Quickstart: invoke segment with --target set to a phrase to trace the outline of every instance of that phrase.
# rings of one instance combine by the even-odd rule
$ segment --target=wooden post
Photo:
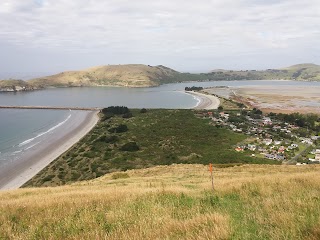
[[[214,193],[214,187],[213,174],[213,167],[211,163],[209,165],[209,169],[211,176],[212,186],[212,190]]]

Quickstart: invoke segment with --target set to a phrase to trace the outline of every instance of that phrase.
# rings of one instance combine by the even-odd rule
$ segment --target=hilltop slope
[[[58,87],[61,86],[112,86],[135,87],[142,87],[157,86],[163,83],[165,83],[179,74],[178,72],[169,68],[162,66],[153,66],[138,64],[131,64],[129,65],[113,65],[94,67],[85,70],[64,72],[51,76],[34,79],[28,82],[34,85],[43,87],[54,86]]]
[[[249,80],[277,80],[281,79],[290,80],[316,81],[320,81],[320,65],[312,64],[308,64],[299,64],[291,66],[286,68],[276,69],[270,69],[258,71],[256,70],[243,70],[239,71],[218,69],[206,74],[209,80],[240,80],[244,79]]]
[[[319,203],[320,189],[320,165],[300,166],[290,166],[246,165],[222,169],[214,169],[213,173],[214,177],[215,191],[211,192],[211,181],[207,166],[199,165],[172,165],[105,175],[95,180],[82,182],[68,186],[52,188],[22,189],[0,193],[0,239],[164,239],[293,239],[313,240],[320,239],[320,207]]]

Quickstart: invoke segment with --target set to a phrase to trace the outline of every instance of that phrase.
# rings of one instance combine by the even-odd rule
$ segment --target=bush
[[[119,139],[117,136],[113,135],[108,136],[104,135],[100,137],[95,141],[97,142],[112,143],[114,143],[118,141]]]
[[[130,111],[127,107],[123,106],[110,106],[112,107],[104,108],[102,109],[102,113],[106,115],[107,114],[111,114],[109,113],[119,115],[129,113]]]
[[[116,173],[112,175],[112,179],[118,179],[125,178],[129,178],[129,175],[126,173]]]
[[[123,116],[121,117],[126,118],[132,118],[133,116],[134,115],[130,112],[123,114]]]
[[[125,144],[119,149],[122,151],[129,151],[131,152],[140,150],[140,149],[136,142],[129,142]]]
[[[122,133],[128,131],[128,127],[126,125],[122,124],[119,125],[119,126],[112,128],[111,127],[108,131],[111,133]]]
[[[140,110],[140,113],[146,113],[147,111],[147,109],[143,108]]]

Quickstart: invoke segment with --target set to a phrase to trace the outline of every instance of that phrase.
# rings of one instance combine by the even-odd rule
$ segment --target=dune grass
[[[0,239],[304,239],[315,240],[320,238],[320,165],[302,166],[246,165],[224,168],[214,168],[215,192],[211,192],[211,183],[207,166],[178,164],[180,165],[161,166],[145,169],[127,171],[123,173],[112,173],[90,181],[79,182],[69,186],[13,190],[0,193]]]

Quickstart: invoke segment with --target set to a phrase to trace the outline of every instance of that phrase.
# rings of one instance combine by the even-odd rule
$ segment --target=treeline
[[[277,114],[275,113],[271,113],[268,115],[276,118],[282,121],[287,122],[291,124],[294,124],[300,127],[307,127],[311,130],[318,131],[319,133],[320,129],[320,124],[319,126],[320,119],[318,115],[314,114],[303,114],[297,113],[287,114],[281,113]]]
[[[104,108],[100,111],[105,115],[102,117],[102,121],[104,121],[111,118],[116,115],[122,115],[123,118],[129,118],[133,117],[133,115],[130,111],[128,107],[122,106],[109,106],[111,107]]]
[[[193,86],[191,87],[185,87],[185,91],[198,91],[203,90],[203,87],[199,87]]]

